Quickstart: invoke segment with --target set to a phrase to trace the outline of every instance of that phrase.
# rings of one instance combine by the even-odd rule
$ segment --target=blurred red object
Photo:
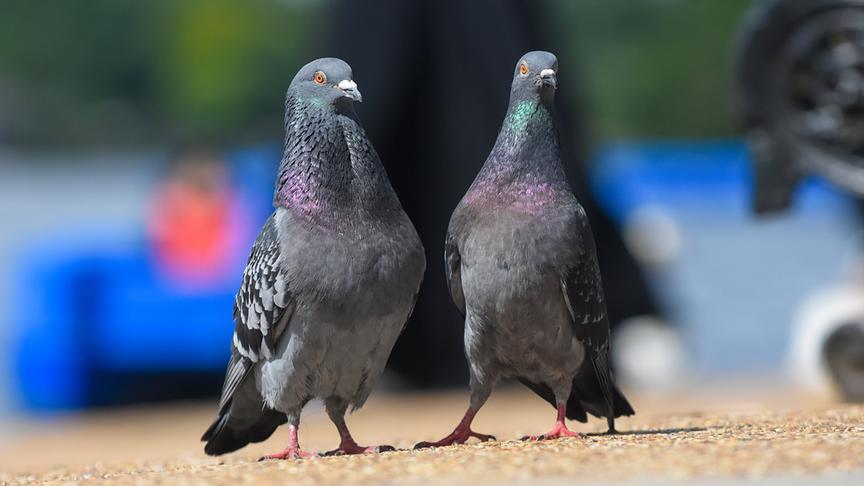
[[[222,158],[210,153],[195,153],[179,158],[170,175],[155,192],[148,220],[148,232],[158,268],[174,280],[189,284],[202,284],[220,282],[230,274],[241,248],[243,236],[246,232],[239,201],[229,183],[225,164]]]

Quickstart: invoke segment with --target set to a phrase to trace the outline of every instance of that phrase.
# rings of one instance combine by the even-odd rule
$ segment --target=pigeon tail
[[[606,418],[610,434],[616,432],[614,422],[615,417],[633,415],[635,412],[628,401],[609,375],[608,366],[603,367],[599,359],[586,360],[583,364],[573,382],[570,395],[566,405],[566,418],[582,422],[587,422],[587,414]],[[520,377],[520,382],[553,406],[557,407],[554,391],[548,385],[535,383]],[[605,374],[598,371],[603,369],[607,370]]]
[[[632,407],[612,380],[606,352],[602,352],[594,355],[591,360],[591,367],[594,371],[595,381],[588,378],[583,379],[584,385],[577,382],[582,374],[582,369],[574,382],[574,389],[578,389],[586,396],[595,396],[597,390],[584,391],[585,387],[598,386],[603,401],[598,404],[596,399],[592,400],[590,407],[605,407],[605,413],[600,414],[590,411],[586,405],[586,410],[597,416],[605,416],[607,419],[608,433],[616,433],[614,420],[617,416],[634,414]],[[572,391],[568,402],[574,400]],[[587,368],[587,362],[582,368]]]
[[[586,411],[594,416],[607,418],[608,430],[611,434],[615,432],[614,418],[621,416],[629,416],[635,413],[631,405],[612,379],[605,354],[599,353],[597,355],[584,362],[573,381],[573,385],[567,406],[567,415],[569,419],[572,410],[577,414],[584,416]]]
[[[277,427],[287,422],[287,417],[283,413],[270,409],[264,409],[259,418],[249,426],[241,428],[232,425],[230,404],[220,414],[203,435],[201,440],[207,442],[205,446],[205,453],[212,456],[216,456],[235,451],[251,443],[262,442],[271,436]]]

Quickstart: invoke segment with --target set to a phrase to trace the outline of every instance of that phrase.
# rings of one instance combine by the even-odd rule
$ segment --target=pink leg
[[[455,444],[462,444],[472,437],[476,438],[483,442],[492,440],[496,440],[494,436],[490,435],[482,434],[472,431],[470,427],[476,412],[469,407],[463,418],[451,434],[436,442],[421,442],[415,445],[414,449],[419,449],[433,447],[440,447]]]
[[[292,424],[293,425],[289,425],[289,443],[285,450],[278,453],[266,455],[260,458],[259,461],[275,459],[301,459],[315,457],[315,454],[304,451],[299,448],[298,433],[298,427]]]
[[[323,456],[346,455],[351,455],[369,453],[374,453],[394,451],[394,447],[387,445],[372,446],[368,447],[364,446],[360,446],[355,442],[350,433],[343,419],[335,423],[340,435],[340,444],[337,449],[324,453]]]
[[[528,439],[535,441],[565,437],[578,437],[582,435],[577,432],[569,430],[565,422],[566,410],[566,404],[560,403],[557,406],[557,416],[555,426],[548,432],[539,436],[530,436]]]

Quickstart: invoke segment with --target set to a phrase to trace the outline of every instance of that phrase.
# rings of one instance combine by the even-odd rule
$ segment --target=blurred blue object
[[[108,390],[98,377],[110,374],[138,375],[152,373],[221,372],[228,358],[233,325],[231,319],[234,294],[247,254],[233,255],[230,275],[211,284],[191,286],[171,279],[155,266],[152,251],[143,234],[126,235],[113,233],[110,228],[65,228],[61,234],[49,234],[28,248],[18,261],[11,318],[18,340],[13,344],[14,372],[24,406],[36,410],[74,409],[100,403],[123,401],[109,395],[123,391]],[[272,210],[270,196],[280,151],[278,146],[267,145],[229,153],[231,181],[245,207],[250,209],[251,226],[257,230]],[[249,234],[243,247],[245,252],[255,235]]]
[[[275,180],[282,154],[282,142],[261,144],[256,146],[239,149],[228,152],[227,156],[230,162],[232,181],[238,188],[245,207],[252,208],[262,225],[273,211],[272,196],[275,185]],[[256,229],[261,226],[256,224]]]
[[[852,196],[819,179],[807,180],[801,187],[793,209],[781,215],[757,218],[751,211],[752,186],[751,161],[744,141],[711,141],[623,142],[606,145],[594,160],[592,180],[598,199],[621,227],[629,247],[645,267],[651,283],[671,321],[683,336],[688,356],[688,370],[699,374],[738,373],[772,373],[781,368],[790,341],[790,327],[808,296],[836,284],[859,263],[862,225]]]
[[[592,183],[604,207],[620,222],[635,209],[646,204],[660,204],[687,213],[709,213],[714,216],[742,218],[756,222],[761,220],[751,217],[751,204],[753,191],[752,166],[746,144],[741,140],[713,141],[682,140],[657,142],[620,142],[607,144],[598,153],[592,165]],[[821,180],[812,178],[800,190],[801,201],[796,204],[796,210],[847,214],[853,203],[852,197]]]
[[[99,370],[143,372],[214,369],[223,366],[227,357],[231,331],[230,322],[232,293],[229,287],[180,292],[154,273],[147,251],[132,251],[117,239],[94,232],[88,237],[72,242],[67,235],[32,247],[19,272],[23,290],[16,300],[15,308],[23,311],[13,321],[22,333],[16,354],[16,372],[26,406],[36,409],[75,408],[88,405],[98,396],[111,391],[100,389],[100,384],[92,379]]]

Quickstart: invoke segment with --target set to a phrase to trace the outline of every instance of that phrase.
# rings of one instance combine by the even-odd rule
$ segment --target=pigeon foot
[[[538,441],[561,438],[564,437],[580,437],[583,435],[578,432],[570,430],[563,422],[559,422],[551,430],[544,434],[533,436],[527,436],[522,440]]]
[[[469,408],[460,422],[454,430],[447,437],[435,442],[423,442],[417,443],[414,447],[415,450],[424,448],[439,447],[465,443],[469,438],[473,437],[478,439],[482,442],[497,440],[494,436],[475,432],[469,428],[477,411]]]
[[[414,447],[414,450],[435,447],[442,447],[457,444],[465,443],[469,438],[473,437],[478,439],[482,442],[497,440],[494,436],[475,432],[467,428],[462,430],[457,429],[446,437],[436,442],[428,442],[426,441],[417,443]]]
[[[542,440],[555,439],[565,437],[579,437],[583,435],[578,432],[570,430],[567,426],[565,421],[566,411],[566,404],[560,403],[557,406],[557,414],[555,426],[548,432],[544,434],[536,436],[529,436],[523,437],[523,440],[539,441]]]
[[[340,444],[338,448],[321,454],[323,456],[359,455],[360,454],[372,454],[384,452],[389,452],[397,450],[392,446],[388,445],[368,446],[362,446],[358,445],[351,435],[350,431],[345,423],[344,419],[340,414],[338,418],[334,419],[334,422],[340,435]]]
[[[288,445],[282,452],[266,455],[260,458],[259,461],[272,460],[281,460],[294,459],[292,460],[306,459],[316,457],[316,454],[301,450],[299,446],[298,435],[298,427],[295,424],[289,425],[289,440]]]
[[[290,459],[294,460],[305,459],[316,457],[316,454],[299,449],[295,447],[289,447],[281,452],[262,456],[258,461],[275,460],[286,460]]]
[[[435,442],[420,442],[415,445],[414,450],[435,447],[442,447],[451,445],[464,443],[469,439],[473,437],[483,442],[496,440],[496,438],[492,435],[478,433],[470,429],[470,425],[465,424],[463,419],[463,423],[460,423],[454,431],[444,438]]]
[[[397,450],[392,446],[388,445],[368,446],[360,446],[352,440],[348,441],[343,440],[339,447],[336,449],[323,453],[322,456],[338,456],[347,455],[370,454],[375,454],[385,452],[391,452]]]

